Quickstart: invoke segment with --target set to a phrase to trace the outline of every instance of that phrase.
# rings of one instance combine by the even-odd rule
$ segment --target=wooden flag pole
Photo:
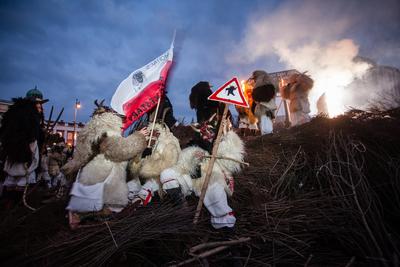
[[[226,116],[228,112],[228,108],[229,104],[225,104],[224,112],[223,113],[220,124],[217,136],[215,140],[215,141],[212,152],[211,159],[209,163],[205,178],[201,191],[201,193],[199,201],[197,206],[195,215],[193,223],[197,224],[201,211],[204,199],[213,168],[213,166],[215,162],[222,133],[225,126],[226,121],[225,123]]]
[[[150,148],[151,146],[151,142],[154,129],[157,117],[159,106],[160,106],[161,96],[160,96],[158,100],[155,114],[151,129],[150,136],[148,144],[148,146],[146,147]]]

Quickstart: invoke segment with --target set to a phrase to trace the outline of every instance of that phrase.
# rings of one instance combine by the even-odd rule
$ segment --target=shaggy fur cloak
[[[78,137],[77,144],[73,160],[69,162],[62,167],[63,172],[67,173],[71,173],[81,168],[79,182],[84,185],[92,185],[107,180],[104,189],[104,203],[113,206],[125,206],[128,202],[128,187],[126,183],[126,171],[128,160],[142,153],[146,146],[145,136],[140,133],[135,133],[124,139],[121,135],[122,119],[116,114],[112,112],[104,112],[99,114],[95,114],[89,122],[80,133]]]
[[[300,111],[304,113],[310,113],[310,105],[308,99],[309,92],[313,86],[313,81],[308,75],[304,74],[294,74],[290,77],[287,85],[281,89],[281,94],[283,98],[290,100],[289,109],[292,113]]]
[[[14,103],[3,116],[2,123],[0,130],[0,137],[2,148],[2,158],[3,160],[7,159],[10,164],[19,163],[26,163],[30,165],[32,161],[32,152],[30,148],[31,143],[40,139],[41,130],[40,125],[40,115],[35,106],[35,102],[24,98],[16,98],[18,99],[13,99]]]
[[[155,129],[159,134],[156,144],[154,145],[152,154],[148,156],[142,160],[141,167],[138,175],[146,180],[151,179],[159,179],[160,172],[174,165],[177,161],[181,150],[180,146],[179,141],[170,131],[166,125],[156,124]]]
[[[233,131],[228,131],[222,138],[222,140],[218,148],[217,157],[234,159],[235,161],[227,159],[217,159],[213,168],[210,179],[209,185],[212,185],[214,183],[218,183],[222,185],[229,196],[231,196],[233,193],[228,186],[226,178],[231,175],[240,171],[241,170],[241,166],[239,162],[243,161],[244,155],[244,143],[237,134]],[[200,195],[201,189],[203,185],[208,166],[210,160],[206,158],[201,164],[201,178],[193,180],[193,188],[196,195]]]
[[[190,97],[189,95],[190,105],[191,108],[196,110],[197,122],[200,123],[209,119],[213,114],[218,112],[219,107],[218,102],[208,100],[208,98],[212,93],[209,83],[205,81],[201,81],[192,87]]]
[[[254,101],[261,102],[269,102],[276,94],[276,90],[274,86],[273,86],[270,78],[268,74],[264,71],[260,70],[257,70],[253,72],[252,80],[253,78],[254,82],[254,88],[252,91],[252,97]]]

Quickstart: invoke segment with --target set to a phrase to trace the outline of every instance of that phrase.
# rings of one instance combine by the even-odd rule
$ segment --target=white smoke
[[[319,97],[325,92],[330,115],[337,115],[341,113],[349,106],[355,106],[351,101],[351,95],[358,92],[351,92],[345,88],[356,78],[360,78],[371,65],[364,62],[355,62],[354,59],[358,53],[358,47],[351,39],[343,39],[338,41],[334,41],[325,45],[315,43],[309,44],[292,49],[284,46],[275,47],[281,61],[285,63],[287,67],[297,69],[300,71],[307,71],[314,80],[314,87],[310,94],[311,109],[312,113],[316,113],[316,103]]]
[[[314,80],[314,87],[310,95],[312,113],[316,113],[316,102],[319,96],[326,92],[329,111],[333,116],[341,113],[349,106],[355,106],[351,101],[351,95],[358,93],[346,91],[345,87],[351,83],[354,79],[363,75],[370,66],[366,62],[354,61],[359,51],[359,47],[354,40],[347,38],[347,30],[353,22],[343,13],[343,4],[327,6],[328,1],[291,2],[281,6],[271,14],[254,15],[248,22],[248,26],[243,39],[234,52],[228,56],[230,63],[241,64],[247,64],[262,60],[267,60],[277,56],[286,69],[296,69],[301,72],[307,72]],[[276,69],[265,70],[271,72],[280,71]]]

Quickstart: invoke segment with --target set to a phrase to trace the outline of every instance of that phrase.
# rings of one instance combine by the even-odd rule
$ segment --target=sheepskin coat
[[[155,144],[153,148],[152,154],[143,159],[141,163],[141,167],[139,172],[139,176],[145,180],[154,179],[158,182],[161,171],[175,165],[181,152],[179,141],[170,131],[168,127],[164,124],[156,124],[155,129],[159,135]]]
[[[281,94],[283,98],[290,100],[289,109],[291,113],[300,111],[307,114],[310,112],[310,104],[308,98],[309,93],[313,86],[313,81],[308,75],[304,74],[293,74],[289,78],[287,86],[283,87],[281,91]]]
[[[201,189],[203,185],[210,160],[210,158],[198,156],[201,155],[207,156],[209,155],[207,151],[197,146],[191,146],[183,150],[176,165],[171,168],[177,175],[176,177],[181,187],[183,195],[188,195],[193,191],[198,197],[201,193]],[[209,186],[215,183],[222,185],[228,195],[231,196],[233,192],[228,183],[228,179],[233,179],[232,175],[240,170],[242,166],[237,161],[241,161],[243,160],[244,154],[244,143],[234,131],[228,131],[222,138],[218,150],[217,156],[222,158],[226,157],[236,160],[234,161],[227,159],[217,159],[214,164],[210,179]],[[196,176],[196,170],[198,165],[200,165],[201,173],[201,178],[190,178]]]
[[[95,115],[93,117],[80,133],[78,137],[77,144],[73,159],[62,167],[63,172],[68,174],[81,169],[79,179],[80,183],[86,185],[92,185],[97,183],[104,182],[107,177],[110,177],[104,188],[104,204],[121,206],[125,206],[128,202],[128,187],[126,183],[126,169],[128,160],[142,153],[146,146],[146,140],[144,135],[140,133],[135,133],[124,139],[121,135],[122,120],[118,115],[111,112],[107,112]]]
[[[214,183],[218,183],[223,186],[227,194],[231,196],[233,193],[227,182],[229,178],[234,178],[231,176],[241,170],[241,165],[238,161],[243,161],[245,151],[243,142],[237,134],[233,131],[229,131],[223,136],[219,145],[218,150],[217,157],[226,158],[231,158],[237,161],[233,161],[228,159],[217,159],[214,164],[210,179],[209,185],[212,185]],[[193,179],[193,190],[195,194],[199,196],[204,182],[210,159],[204,159],[201,164],[201,172],[202,176],[198,179]]]
[[[258,102],[255,108],[254,114],[259,118],[261,118],[261,116],[266,115],[268,111],[275,113],[277,106],[275,100],[275,98],[274,98],[267,102]]]

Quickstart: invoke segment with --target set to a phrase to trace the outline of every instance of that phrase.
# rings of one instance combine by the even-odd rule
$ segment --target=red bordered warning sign
[[[241,106],[248,108],[249,108],[249,106],[244,96],[239,82],[237,78],[235,77],[233,78],[218,89],[212,94],[208,97],[209,100],[218,101],[236,105]]]

